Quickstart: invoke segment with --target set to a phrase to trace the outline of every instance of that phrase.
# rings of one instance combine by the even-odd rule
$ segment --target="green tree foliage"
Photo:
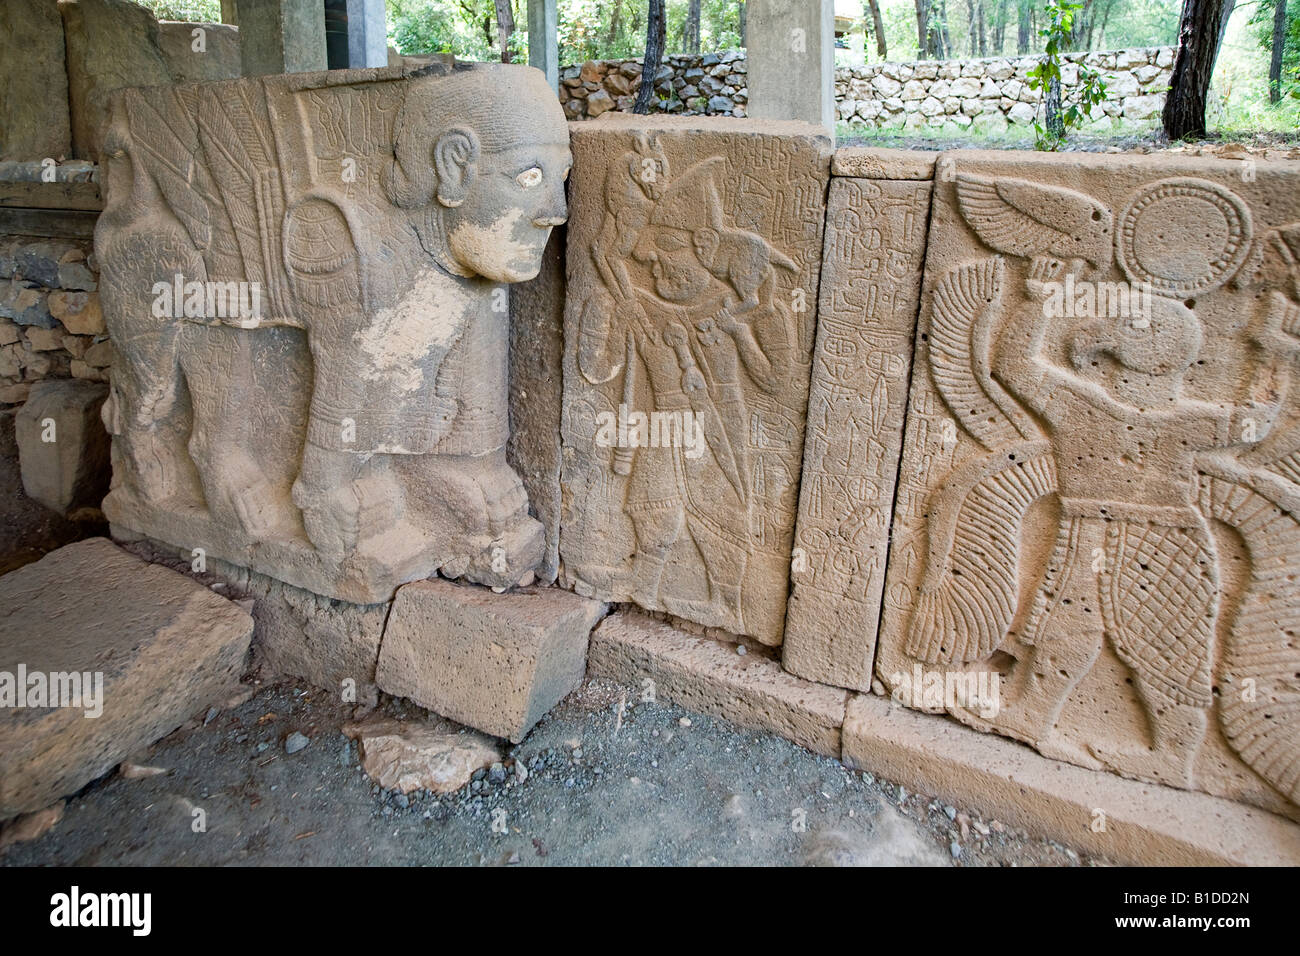
[[[137,4],[151,11],[157,19],[190,22],[221,22],[220,0],[134,0]]]
[[[1091,115],[1092,109],[1107,99],[1107,91],[1099,72],[1077,63],[1078,80],[1067,89],[1063,83],[1060,54],[1070,45],[1075,18],[1084,5],[1070,0],[1049,0],[1043,9],[1047,25],[1039,32],[1045,41],[1043,55],[1038,64],[1029,71],[1029,87],[1044,94],[1044,121],[1034,121],[1036,148],[1043,150],[1057,150],[1063,145],[1069,131],[1082,125]]]
[[[1284,96],[1300,97],[1300,0],[1287,0],[1285,11],[1286,18],[1282,59],[1282,92]],[[1250,16],[1249,24],[1260,46],[1271,53],[1277,0],[1260,0]]]

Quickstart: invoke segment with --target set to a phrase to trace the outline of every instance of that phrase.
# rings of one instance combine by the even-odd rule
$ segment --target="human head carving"
[[[396,122],[392,161],[383,172],[384,191],[395,206],[413,212],[416,225],[443,266],[461,275],[479,275],[503,283],[520,281],[536,276],[551,228],[566,220],[564,184],[571,161],[567,128],[559,104],[540,70],[520,66],[476,65],[460,67],[452,75],[432,77],[411,87]],[[488,84],[483,83],[484,71],[494,74]]]

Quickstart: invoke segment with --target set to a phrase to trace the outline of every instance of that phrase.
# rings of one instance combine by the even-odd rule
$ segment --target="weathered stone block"
[[[580,684],[586,669],[588,638],[606,606],[556,588],[528,589],[498,594],[486,589],[432,579],[407,585],[398,590],[386,627],[377,670],[377,683],[384,692],[410,699],[439,714],[490,734],[519,742],[539,719]]]
[[[603,601],[626,601],[778,645],[783,628],[811,356],[830,144],[815,126],[711,119],[619,119],[574,127],[574,215],[569,228],[569,287],[565,318],[563,515],[560,545],[566,583]]]
[[[0,126],[0,160],[24,161],[68,158],[72,153],[63,25],[56,0],[27,0],[0,4],[0,114],[5,120]]]
[[[948,720],[914,712],[879,697],[856,695],[849,702],[843,729],[843,763],[952,804],[975,808],[985,815],[1040,836],[1083,849],[1117,863],[1147,866],[1294,866],[1300,864],[1300,827],[1278,816],[1215,797],[1130,781],[1048,759],[1017,743],[977,733]]]
[[[239,31],[237,26],[218,23],[205,23],[161,21],[159,25],[159,46],[173,83],[234,79],[241,75],[241,57]]]
[[[566,231],[561,227],[552,233],[537,277],[512,287],[509,355],[510,381],[510,435],[506,449],[507,459],[527,490],[531,512],[545,528],[545,548],[536,574],[543,583],[554,583],[558,573],[561,501],[560,496],[563,339]]]
[[[1284,811],[1300,802],[1300,606],[1293,583],[1300,575],[1300,409],[1292,383],[1300,354],[1300,169],[1293,164],[1165,157],[959,153],[942,156],[935,194],[876,674],[899,699],[1032,744],[1049,756],[1142,779],[1202,790]]]
[[[931,191],[929,182],[836,178],[830,192],[818,309],[818,330],[810,390],[792,578],[782,658],[786,670],[810,680],[860,690],[870,689],[912,356]]]
[[[36,383],[17,417],[16,428],[24,493],[65,517],[82,508],[98,509],[108,489],[110,475],[109,438],[99,414],[109,390],[102,384],[76,380],[55,380]]]
[[[592,635],[588,673],[634,686],[641,695],[652,694],[684,708],[728,719],[742,726],[769,731],[823,755],[840,758],[841,732],[848,692],[807,681],[786,673],[776,661],[757,652],[740,655],[734,645],[690,634],[639,613],[617,613],[605,619]]]
[[[73,150],[78,158],[98,161],[108,114],[110,93],[122,88],[166,84],[172,79],[160,47],[158,23],[148,10],[127,0],[59,0],[65,31]]]
[[[880,180],[929,180],[933,178],[937,153],[918,150],[886,149],[859,147],[844,147],[836,150],[833,156],[831,172],[833,176]],[[880,104],[874,104],[878,110]]]
[[[254,622],[237,606],[176,572],[143,562],[100,537],[70,545],[0,579],[0,731],[0,819],[41,809],[111,770],[128,755],[167,734],[192,715],[227,697],[242,673]],[[80,689],[81,700],[71,701],[71,692]],[[44,699],[35,695],[44,682]]]
[[[536,276],[552,228],[565,220],[564,180],[569,166],[568,133],[553,92],[535,69],[505,65],[453,63],[444,58],[374,70],[279,75],[187,86],[122,91],[113,98],[112,135],[120,146],[105,168],[106,208],[98,223],[94,249],[105,279],[99,295],[117,355],[93,346],[80,361],[91,369],[114,363],[111,415],[117,481],[104,507],[112,523],[177,547],[195,548],[310,591],[357,604],[383,603],[401,583],[440,572],[500,588],[530,580],[544,553],[543,527],[528,511],[527,491],[507,462],[509,284]]]

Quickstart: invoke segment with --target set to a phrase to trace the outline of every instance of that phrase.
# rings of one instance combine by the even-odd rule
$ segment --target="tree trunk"
[[[1005,50],[1006,27],[1008,20],[1008,7],[1010,0],[998,0],[992,29],[991,44],[992,49],[995,54],[1001,56]]]
[[[978,44],[980,57],[987,57],[988,53],[987,34],[987,16],[985,0],[980,0],[977,4],[978,36],[979,43]]]
[[[1032,33],[1032,8],[1030,0],[1019,0],[1018,6],[1017,51],[1018,55],[1026,55],[1029,51]]]
[[[1162,116],[1164,130],[1170,140],[1206,136],[1206,113],[1209,87],[1223,29],[1226,22],[1225,6],[1229,14],[1235,0],[1184,0],[1180,21],[1178,40],[1170,86]]]
[[[1281,101],[1281,80],[1287,21],[1287,0],[1275,0],[1275,4],[1269,76],[1269,101],[1275,104]]]
[[[615,0],[611,17],[609,31],[607,37],[607,46],[612,48],[618,37],[619,29],[621,25],[622,15],[623,0]]]
[[[655,92],[655,79],[662,62],[666,36],[665,0],[649,0],[647,20],[646,47],[642,65],[641,79],[637,97],[633,107],[633,112],[639,114],[647,114]]]
[[[515,29],[511,0],[494,0],[496,15],[497,33],[500,52],[501,62],[506,63],[512,62],[509,47],[509,40]]]
[[[888,59],[887,42],[879,0],[869,0],[869,5],[876,41],[878,55],[883,59]]]
[[[928,21],[930,0],[914,0],[916,15],[918,35],[918,55],[921,59],[934,58],[929,33]]]
[[[685,51],[696,54],[700,53],[701,35],[701,0],[690,0],[685,28]]]
[[[745,0],[740,0],[738,7],[738,19],[740,39],[742,47],[747,47],[747,9]]]

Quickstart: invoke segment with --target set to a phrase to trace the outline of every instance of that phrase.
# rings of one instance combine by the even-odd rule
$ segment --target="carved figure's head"
[[[1076,367],[1082,369],[1091,364],[1097,355],[1110,355],[1118,364],[1117,381],[1126,383],[1143,382],[1149,384],[1162,383],[1175,398],[1184,376],[1198,357],[1203,343],[1203,332],[1200,321],[1193,310],[1178,300],[1153,295],[1150,300],[1149,314],[1126,318],[1094,320],[1072,334],[1069,343],[1070,358]]]
[[[415,79],[395,124],[393,162],[384,170],[384,187],[394,205],[412,211],[422,239],[440,264],[459,275],[481,275],[496,282],[517,282],[536,276],[551,229],[567,221],[564,186],[571,164],[567,127],[556,96],[540,71],[523,65],[459,64],[452,74]]]
[[[689,302],[704,294],[715,278],[703,259],[711,259],[722,224],[721,203],[712,176],[714,168],[725,160],[712,158],[692,167],[665,188],[651,215],[649,225],[642,231],[634,253],[638,260],[650,262],[657,294],[669,302]]]

